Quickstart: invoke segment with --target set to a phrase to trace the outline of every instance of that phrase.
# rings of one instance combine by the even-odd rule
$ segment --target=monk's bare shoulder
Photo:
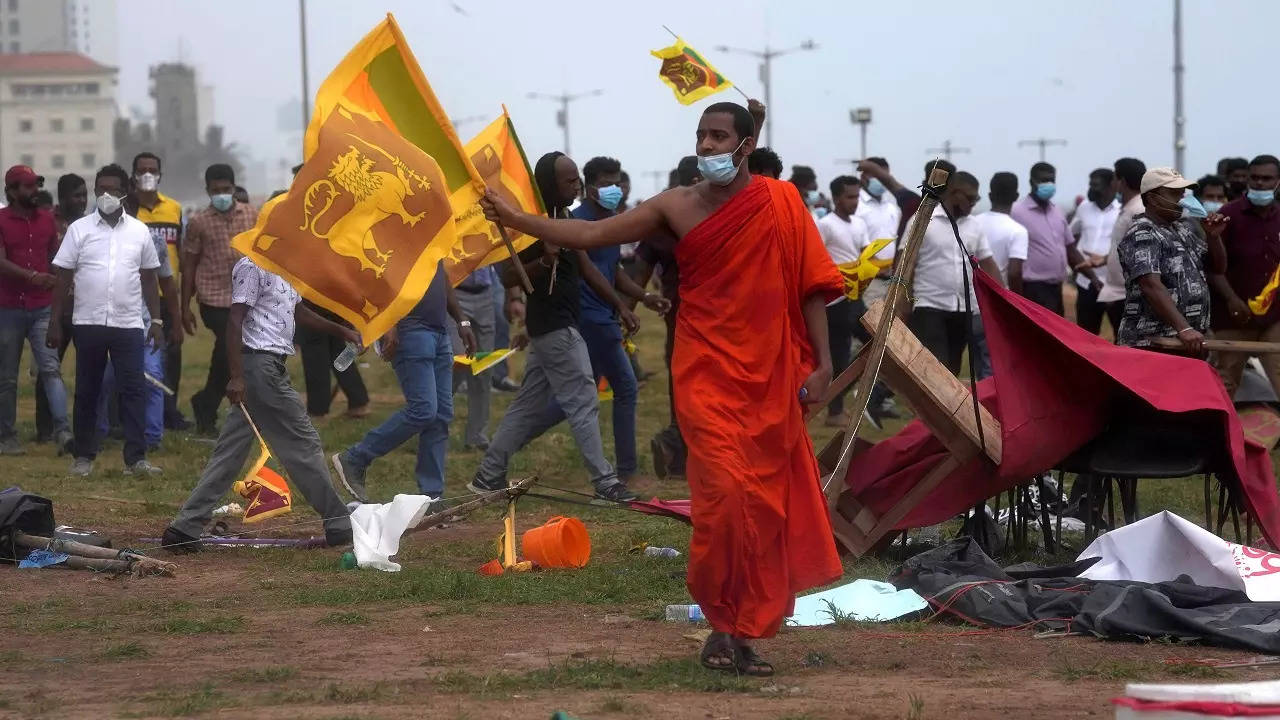
[[[706,181],[701,181],[694,185],[671,188],[661,193],[652,200],[660,203],[659,208],[662,213],[670,232],[677,238],[681,238],[708,216],[711,208],[705,189]]]

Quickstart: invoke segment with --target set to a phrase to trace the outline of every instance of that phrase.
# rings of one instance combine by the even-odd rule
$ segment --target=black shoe
[[[880,418],[895,419],[901,419],[901,415],[895,402],[890,398],[886,397],[876,404],[876,412]]]
[[[510,487],[505,479],[498,479],[490,481],[485,481],[478,474],[475,478],[467,484],[467,489],[476,494],[481,495],[485,495]]]
[[[333,454],[331,461],[339,480],[348,493],[361,503],[368,503],[364,469],[358,467],[351,461],[346,452]]]
[[[665,479],[668,473],[668,459],[665,445],[661,442],[661,436],[655,436],[651,441],[650,446],[654,464],[654,469],[656,477],[660,479]]]
[[[161,539],[162,549],[174,554],[195,554],[202,550],[201,539],[192,537],[170,526],[165,529]]]
[[[863,413],[865,419],[874,427],[878,430],[883,430],[883,425],[877,411],[873,407],[868,406]]]
[[[492,385],[493,389],[503,392],[515,392],[519,390],[520,385],[507,376],[502,378],[493,380]]]
[[[487,451],[489,447],[489,442],[484,441],[474,444],[464,444],[463,449],[466,451],[470,451],[477,450],[482,452]]]
[[[339,530],[325,530],[325,541],[327,547],[343,547],[353,545],[353,536],[351,528],[347,528]]]
[[[595,499],[612,502],[628,502],[636,500],[637,496],[627,488],[625,483],[619,482],[602,489],[597,488],[595,492]]]
[[[194,425],[179,413],[175,418],[168,419],[165,423],[165,428],[169,430],[180,431],[189,431]]]

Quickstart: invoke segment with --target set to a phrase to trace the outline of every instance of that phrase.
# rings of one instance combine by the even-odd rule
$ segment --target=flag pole
[[[504,225],[500,222],[494,220],[493,224],[497,227],[501,238],[510,256],[512,261],[518,272],[522,286],[527,294],[532,294],[534,290],[530,280],[523,265],[519,259],[517,253]]]
[[[742,89],[735,84],[733,84],[733,88],[736,90],[749,102],[751,99]],[[678,35],[665,25],[662,25],[662,28],[672,35],[676,40],[680,39]]]

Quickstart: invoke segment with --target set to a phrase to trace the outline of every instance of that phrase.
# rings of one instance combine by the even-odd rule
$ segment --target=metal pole
[[[768,110],[772,114],[774,110],[771,100],[771,62],[773,55],[772,51],[766,46],[763,56],[762,67],[762,81],[765,98],[765,106]],[[766,145],[772,148],[772,127],[777,123],[775,122],[767,122],[765,127],[766,135]]]
[[[308,64],[307,57],[307,36],[305,6],[305,0],[299,0],[299,18],[301,61],[302,99],[301,103],[302,111],[302,127],[304,136],[310,121]]]
[[[1183,75],[1184,71],[1182,47],[1182,0],[1174,0],[1173,6],[1174,60],[1173,70],[1174,78],[1174,167],[1179,172],[1183,172],[1186,146],[1183,89]]]
[[[865,160],[867,156],[867,122],[860,122],[860,157]]]
[[[570,98],[567,94],[562,97],[562,124],[565,156],[566,155],[571,157],[570,146],[569,111]]]

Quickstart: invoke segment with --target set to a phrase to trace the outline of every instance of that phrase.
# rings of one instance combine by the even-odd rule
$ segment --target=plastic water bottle
[[[666,620],[674,622],[700,622],[706,620],[700,608],[697,604],[679,604],[677,605],[668,605],[665,612]]]
[[[359,348],[353,343],[347,342],[344,349],[333,361],[333,368],[338,372],[343,372],[351,366],[358,354]]]
[[[674,548],[666,547],[659,547],[649,546],[644,548],[644,555],[652,557],[674,558],[679,557],[681,553]]]

